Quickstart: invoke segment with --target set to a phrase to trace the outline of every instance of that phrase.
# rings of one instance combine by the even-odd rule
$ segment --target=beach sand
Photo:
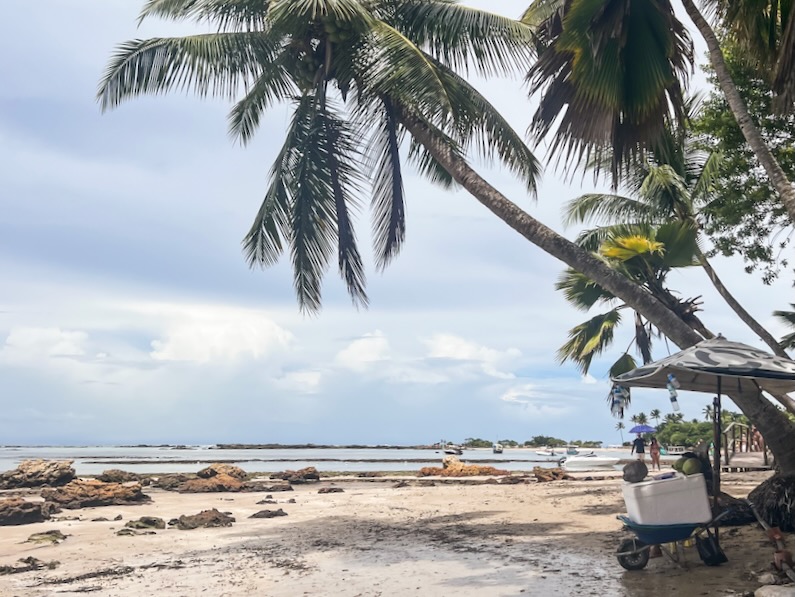
[[[91,595],[132,597],[313,596],[499,596],[528,595],[661,596],[737,595],[758,589],[757,574],[770,569],[773,549],[759,527],[722,528],[721,539],[730,563],[714,568],[703,566],[694,548],[686,549],[687,570],[664,558],[652,559],[645,570],[630,573],[619,566],[614,554],[621,538],[628,536],[615,517],[624,511],[619,478],[508,485],[442,483],[426,486],[416,479],[399,488],[395,480],[346,480],[333,478],[272,495],[277,504],[257,505],[263,493],[180,494],[151,489],[152,504],[62,511],[53,522],[0,528],[0,567],[30,556],[46,562],[58,560],[57,568],[0,576],[0,595],[24,597]],[[231,513],[237,520],[231,527],[184,531],[168,528],[148,535],[120,536],[114,534],[129,520],[151,515],[167,520],[211,508]],[[723,489],[742,498],[766,476],[761,473],[724,475]],[[57,546],[25,543],[30,534],[57,529],[69,537]],[[265,509],[282,508],[288,516],[253,520],[249,515]],[[320,487],[342,487],[342,493],[318,494]],[[122,521],[93,522],[96,517],[114,518],[121,514]]]

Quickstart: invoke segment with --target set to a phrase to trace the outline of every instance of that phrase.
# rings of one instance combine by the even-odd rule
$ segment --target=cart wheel
[[[620,565],[627,570],[641,570],[647,565],[649,558],[649,549],[646,544],[636,539],[626,539],[621,542],[617,551],[617,558]]]

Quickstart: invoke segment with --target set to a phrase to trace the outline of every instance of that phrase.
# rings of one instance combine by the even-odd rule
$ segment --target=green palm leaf
[[[196,22],[208,22],[217,26],[220,31],[239,31],[262,30],[266,28],[266,18],[269,0],[148,0],[145,5],[139,17],[139,22],[151,17],[156,17],[175,20],[192,20]]]
[[[583,323],[571,329],[568,334],[569,340],[557,351],[557,358],[559,362],[572,361],[583,374],[587,374],[594,356],[600,354],[612,344],[614,328],[621,322],[621,316],[617,308],[606,313],[598,315]]]
[[[562,291],[567,301],[579,310],[586,311],[599,302],[607,302],[615,300],[615,296],[594,282],[585,275],[568,267],[561,275],[555,285],[555,289]]]
[[[281,48],[262,33],[238,32],[199,35],[177,38],[155,38],[148,40],[135,40],[122,44],[112,59],[100,83],[98,98],[103,110],[117,106],[126,99],[147,93],[158,94],[174,89],[190,90],[201,96],[212,95],[230,98],[238,91],[241,85],[258,77],[264,65],[273,62]]]
[[[652,221],[652,212],[648,205],[641,201],[618,195],[610,194],[585,194],[564,204],[563,213],[564,224],[568,226],[590,222],[602,224],[628,220],[637,221]]]
[[[634,358],[629,353],[624,353],[610,368],[608,372],[608,376],[612,378],[635,369],[638,365]]]

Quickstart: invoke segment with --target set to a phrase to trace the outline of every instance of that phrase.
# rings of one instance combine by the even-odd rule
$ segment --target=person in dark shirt
[[[645,441],[639,433],[637,437],[633,442],[632,447],[631,454],[637,454],[637,459],[643,462],[645,459]]]

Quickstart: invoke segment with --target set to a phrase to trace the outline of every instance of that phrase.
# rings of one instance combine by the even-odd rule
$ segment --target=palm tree
[[[622,422],[624,421],[620,421],[616,423],[615,429],[619,431],[620,432],[621,440],[622,446],[624,442],[623,435],[623,431],[625,428],[625,424]]]
[[[789,311],[777,310],[772,313],[779,321],[787,325],[788,327],[795,328],[795,311]],[[795,332],[786,335],[781,339],[780,344],[782,348],[795,348]],[[795,302],[789,305],[795,310]]]
[[[649,151],[658,151],[666,126],[684,127],[685,105],[682,90],[693,64],[692,43],[683,24],[677,19],[669,0],[607,0],[595,3],[584,0],[534,0],[521,19],[536,31],[539,56],[528,75],[531,93],[541,92],[540,104],[533,118],[532,131],[539,140],[557,126],[550,145],[554,153],[565,154],[567,163],[582,164],[584,160],[596,159],[600,163],[608,156],[614,187],[622,173],[644,158]],[[726,66],[717,36],[692,0],[682,0],[682,4],[707,43],[712,66],[728,104],[750,147],[765,170],[791,219],[795,222],[795,190],[754,124]],[[782,77],[782,88],[793,89],[793,68]],[[795,63],[795,50],[787,49],[786,54]],[[712,0],[712,5],[738,4]],[[750,10],[759,11],[759,6],[746,3]],[[790,91],[789,104],[795,95]]]
[[[121,45],[103,77],[98,96],[103,108],[114,108],[129,98],[181,89],[232,99],[242,90],[244,94],[230,113],[230,131],[244,142],[252,137],[264,112],[277,102],[293,102],[294,111],[284,144],[271,171],[271,180],[244,247],[251,265],[270,266],[289,248],[298,302],[306,312],[321,308],[320,283],[333,254],[355,304],[366,304],[365,277],[350,215],[362,193],[362,173],[370,173],[377,264],[384,268],[400,249],[405,229],[400,143],[408,137],[408,157],[428,177],[447,186],[455,181],[523,237],[601,285],[645,317],[682,348],[694,345],[702,337],[653,295],[524,212],[477,174],[465,159],[469,149],[497,158],[523,179],[528,190],[534,191],[538,166],[530,151],[497,111],[455,71],[469,65],[486,75],[524,66],[531,30],[515,21],[440,0],[218,0],[147,0],[141,18],[157,17],[211,25],[215,33],[132,41]],[[779,462],[795,462],[795,449],[783,441],[795,428],[780,428],[781,423],[759,409],[759,397],[737,397],[738,407],[761,413],[757,425],[763,434]]]
[[[705,420],[710,421],[713,419],[713,409],[711,405],[706,405],[708,406],[705,406],[702,412],[703,412]]]
[[[661,417],[661,411],[658,409],[652,409],[649,414],[650,418],[654,420],[656,425],[658,425]]]
[[[601,258],[612,267],[640,285],[667,305],[690,325],[706,336],[711,334],[695,315],[695,300],[679,301],[665,286],[666,277],[670,269],[694,265],[695,232],[692,227],[673,222],[656,227],[644,224],[611,227],[600,234],[582,235],[577,242],[591,250],[597,250]],[[567,269],[556,284],[557,290],[562,290],[567,301],[577,308],[587,310],[598,304],[610,307],[608,311],[598,314],[569,330],[567,342],[558,350],[557,357],[561,363],[571,359],[584,374],[588,373],[593,357],[607,350],[613,343],[615,330],[622,321],[622,311],[628,308],[626,304],[617,302],[614,295],[576,271]],[[636,310],[633,315],[635,330],[632,341],[645,364],[652,360],[652,338],[659,333]],[[615,376],[632,369],[638,365],[627,348],[610,368],[610,375]]]
[[[630,196],[614,194],[587,194],[576,198],[566,204],[564,217],[567,224],[594,223],[599,227],[581,233],[579,238],[604,237],[612,226],[639,223],[663,224],[673,219],[700,231],[699,209],[708,205],[713,196],[713,181],[721,162],[721,156],[714,152],[707,154],[697,149],[687,132],[667,129],[661,138],[664,150],[651,155],[646,164],[639,164],[623,178],[623,183]],[[785,358],[789,357],[773,336],[742,306],[725,286],[701,249],[697,238],[694,250],[697,260],[720,295],[744,323],[767,344],[774,353]],[[687,104],[687,113],[692,119],[695,115],[694,101]],[[789,405],[795,413],[795,401]]]
[[[639,425],[646,425],[648,422],[647,416],[644,412],[640,412],[637,416],[637,420],[635,422]]]

